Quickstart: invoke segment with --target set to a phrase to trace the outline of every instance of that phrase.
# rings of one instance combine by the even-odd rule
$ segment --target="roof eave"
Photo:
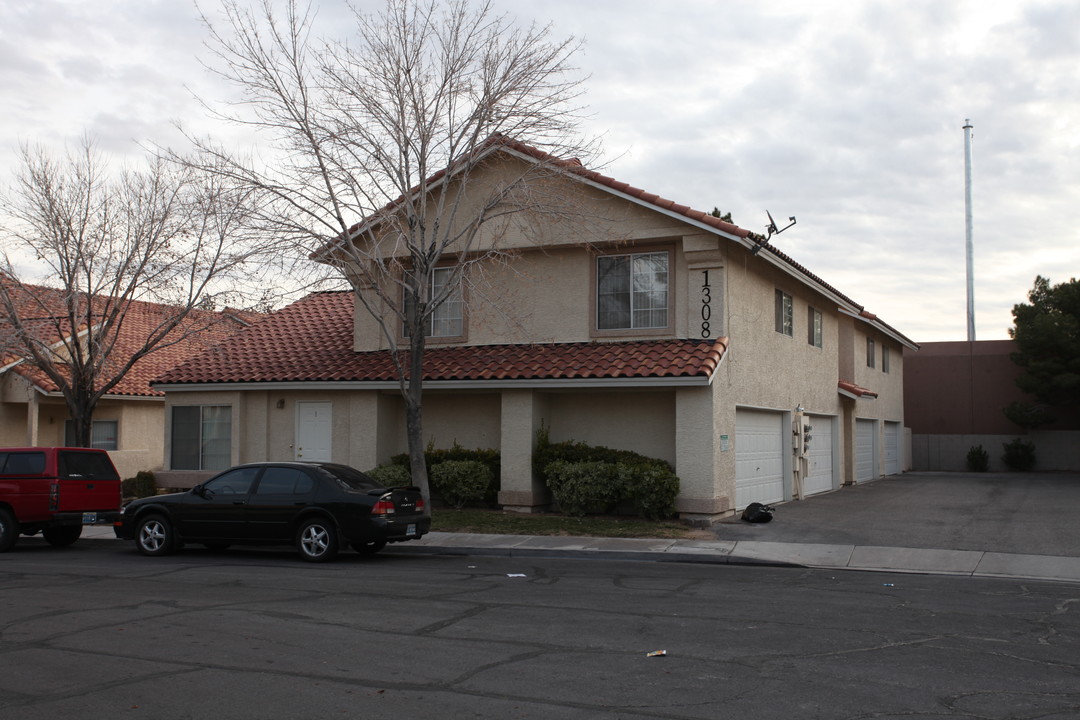
[[[595,378],[554,378],[463,380],[424,380],[424,388],[432,390],[512,389],[652,388],[675,387],[702,387],[710,385],[716,372],[705,375],[666,377]],[[307,381],[212,382],[194,383],[153,383],[154,388],[165,393],[250,390],[353,390],[400,391],[400,385],[397,381],[331,380]]]

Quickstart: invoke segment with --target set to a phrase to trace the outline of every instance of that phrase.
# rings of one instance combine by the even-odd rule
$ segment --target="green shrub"
[[[551,462],[560,461],[575,463],[584,462],[624,463],[629,465],[648,464],[659,464],[673,471],[672,467],[665,461],[648,457],[632,451],[614,449],[602,446],[592,446],[583,442],[567,441],[556,443],[550,442],[547,428],[542,427],[537,434],[537,444],[534,454],[534,469],[542,476]]]
[[[542,426],[537,434],[537,447],[534,453],[534,469],[547,485],[561,510],[567,514],[580,515],[612,512],[620,503],[629,505],[637,515],[649,519],[658,519],[672,516],[680,482],[669,463],[634,452],[570,441],[551,444],[547,428]]]
[[[372,479],[386,487],[394,487],[411,486],[412,482],[411,475],[407,466],[403,466],[396,464],[388,464],[379,466],[366,472]]]
[[[149,471],[139,471],[135,477],[122,480],[122,495],[126,498],[141,498],[156,495],[157,491],[157,486],[155,477],[153,473]]]
[[[637,515],[650,520],[658,520],[668,518],[675,514],[675,500],[679,492],[680,480],[665,464],[655,463],[642,463],[635,465],[619,463],[615,465],[624,498],[630,501]]]
[[[989,453],[980,445],[971,446],[967,454],[967,469],[971,472],[987,472],[989,468]]]
[[[560,510],[569,515],[578,516],[607,513],[611,512],[623,497],[615,464],[602,462],[570,462],[563,460],[555,460],[546,467],[544,473],[549,488]]]
[[[445,503],[459,509],[467,505],[479,505],[485,503],[493,491],[494,475],[485,463],[474,460],[449,460],[431,466],[430,477],[432,488]]]
[[[429,443],[425,451],[425,462],[429,478],[432,478],[432,468],[448,461],[474,461],[483,463],[491,472],[493,477],[491,487],[484,499],[485,502],[494,503],[500,486],[501,470],[501,456],[499,450],[493,449],[478,449],[470,450],[463,447],[455,441],[451,448],[445,449],[436,449],[433,442]],[[391,457],[391,463],[407,468],[411,467],[407,452]]]
[[[1001,459],[1009,469],[1016,471],[1030,471],[1035,465],[1036,461],[1034,444],[1023,440],[1018,437],[1012,441],[1007,443],[1003,443],[1004,453]]]

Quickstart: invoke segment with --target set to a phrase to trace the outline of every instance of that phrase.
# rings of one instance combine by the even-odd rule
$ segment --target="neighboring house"
[[[92,423],[92,446],[108,450],[122,477],[129,477],[142,470],[158,471],[164,464],[164,395],[150,386],[150,380],[183,361],[212,347],[249,325],[256,316],[246,313],[196,311],[192,321],[213,323],[209,329],[157,350],[138,361],[118,384],[97,404]],[[0,351],[0,446],[59,446],[73,444],[74,434],[67,407],[58,387],[47,375],[24,359],[9,341]],[[150,303],[132,302],[125,312],[123,330],[115,349],[115,359],[129,358],[170,308]],[[48,297],[49,289],[34,287],[37,298]],[[43,332],[52,332],[55,324],[42,322]],[[9,337],[4,326],[0,321],[0,336]]]
[[[498,240],[515,254],[510,261],[485,267],[488,291],[455,297],[434,322],[425,359],[424,430],[434,446],[501,449],[501,505],[524,511],[546,507],[551,496],[532,473],[531,454],[539,430],[547,428],[553,441],[572,440],[636,451],[671,462],[682,483],[676,506],[684,519],[713,520],[756,501],[777,502],[904,470],[903,349],[916,347],[910,340],[776,248],[743,228],[585,169],[577,162],[563,162],[560,186],[587,221],[501,226]],[[189,486],[228,464],[258,460],[327,459],[369,469],[406,450],[402,403],[387,351],[375,323],[349,292],[315,294],[283,309],[216,350],[194,358],[159,378],[154,386],[167,394],[167,471],[158,476],[161,485]],[[484,182],[520,176],[523,166],[551,159],[523,144],[506,142],[490,153]],[[805,424],[813,427],[806,459],[794,453],[793,442]]]
[[[1015,385],[1021,370],[1009,357],[1017,348],[1013,340],[925,342],[918,352],[904,358],[904,391],[906,420],[912,435],[912,469],[923,471],[963,471],[967,469],[967,454],[972,447],[981,445],[990,456],[990,470],[1007,470],[1001,459],[1004,444],[1020,437],[1036,445],[1037,470],[1080,470],[1080,427],[1076,408],[1056,408],[1057,422],[1030,431],[1017,426],[1004,415],[1003,408],[1013,402],[1037,402]]]

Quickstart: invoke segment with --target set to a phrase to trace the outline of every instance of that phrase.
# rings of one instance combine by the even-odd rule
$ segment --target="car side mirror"
[[[205,499],[206,497],[206,489],[202,484],[198,484],[191,488],[191,492],[196,495]]]

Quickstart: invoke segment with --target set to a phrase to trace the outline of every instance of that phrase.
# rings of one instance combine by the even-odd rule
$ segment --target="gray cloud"
[[[1071,216],[1080,198],[1080,5],[1067,0],[906,0],[900,3],[871,0],[759,0],[685,0],[678,2],[548,0],[535,4],[497,0],[497,6],[526,22],[551,23],[556,37],[572,34],[588,39],[580,60],[591,116],[586,130],[605,136],[607,174],[703,210],[731,210],[737,223],[761,232],[768,208],[778,220],[795,214],[799,223],[775,241],[799,261],[918,342],[964,337],[963,119],[974,120],[976,299],[980,338],[1005,337],[1012,305],[1023,300],[1037,272],[1059,281],[1080,274],[1080,252]],[[1,169],[20,140],[70,144],[88,129],[105,149],[124,157],[139,153],[133,141],[178,142],[172,120],[231,139],[236,136],[205,119],[186,86],[213,100],[232,93],[198,65],[204,33],[193,6],[185,2],[42,0],[0,4],[0,153]],[[337,33],[350,23],[344,3],[323,1],[318,32]],[[361,10],[381,7],[377,0],[360,0]]]

